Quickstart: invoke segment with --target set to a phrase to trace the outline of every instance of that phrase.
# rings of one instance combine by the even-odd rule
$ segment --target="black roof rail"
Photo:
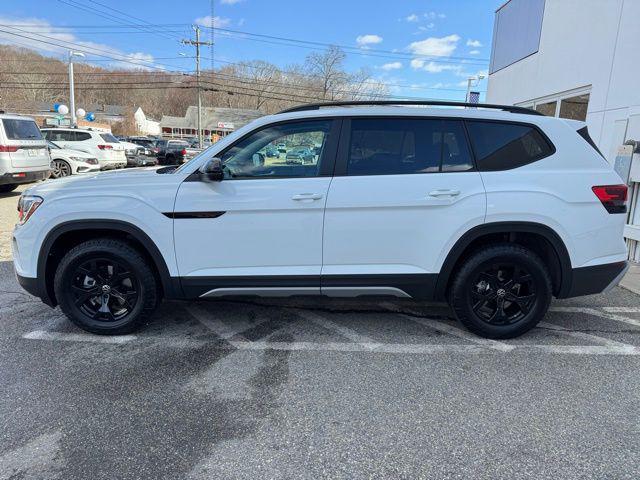
[[[543,114],[535,110],[525,107],[504,105],[447,101],[397,100],[361,100],[359,101],[342,101],[319,103],[313,103],[301,105],[281,111],[277,113],[286,113],[316,110],[327,107],[356,106],[404,106],[408,105],[415,106],[434,106],[439,107],[443,106],[452,107],[464,107],[494,109],[521,114],[539,115],[543,116]]]

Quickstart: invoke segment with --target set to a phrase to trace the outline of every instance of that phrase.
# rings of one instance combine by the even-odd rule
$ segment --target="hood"
[[[164,177],[167,175],[161,175],[155,172],[161,167],[150,167],[134,168],[123,170],[113,170],[91,174],[87,173],[82,175],[74,175],[53,180],[45,181],[30,188],[24,192],[24,194],[37,195],[45,197],[55,192],[68,191],[91,190],[97,194],[102,193],[111,193],[116,192],[125,188],[132,188],[141,189],[152,179],[156,179],[156,177]]]

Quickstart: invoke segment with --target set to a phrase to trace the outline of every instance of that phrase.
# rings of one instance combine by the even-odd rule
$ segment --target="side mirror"
[[[253,165],[256,166],[263,166],[265,162],[265,158],[263,154],[259,153],[254,153],[252,157]]]
[[[224,177],[222,162],[220,158],[214,157],[209,160],[199,169],[201,176],[210,181],[222,181]]]

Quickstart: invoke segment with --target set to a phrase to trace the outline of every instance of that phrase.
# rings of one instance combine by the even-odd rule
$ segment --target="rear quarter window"
[[[7,138],[11,140],[40,140],[43,138],[41,133],[35,122],[31,120],[11,119],[3,119],[2,121]]]
[[[476,159],[478,171],[495,171],[512,169],[535,162],[550,155],[554,152],[554,148],[535,126],[501,122],[475,121],[467,121],[467,127]]]
[[[119,143],[119,140],[111,134],[109,133],[103,133],[99,135],[105,142],[114,143]]]

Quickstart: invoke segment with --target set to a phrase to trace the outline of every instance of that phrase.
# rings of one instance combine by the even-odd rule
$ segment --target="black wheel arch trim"
[[[45,304],[53,307],[57,305],[57,301],[50,294],[46,284],[46,266],[50,251],[57,239],[62,235],[73,231],[100,230],[109,230],[129,234],[138,241],[146,250],[152,259],[159,275],[165,297],[170,298],[183,298],[183,294],[179,279],[171,276],[165,260],[157,246],[147,234],[135,225],[121,220],[79,220],[64,222],[58,225],[49,232],[42,243],[38,256],[37,271],[37,294]]]
[[[560,282],[556,294],[556,298],[566,298],[571,291],[572,275],[572,268],[569,253],[561,237],[551,228],[543,224],[532,222],[495,222],[477,226],[471,229],[461,236],[449,252],[440,271],[434,295],[436,300],[446,300],[447,289],[456,265],[466,249],[472,242],[485,235],[500,233],[532,233],[539,234],[549,242],[555,251],[560,267]]]

